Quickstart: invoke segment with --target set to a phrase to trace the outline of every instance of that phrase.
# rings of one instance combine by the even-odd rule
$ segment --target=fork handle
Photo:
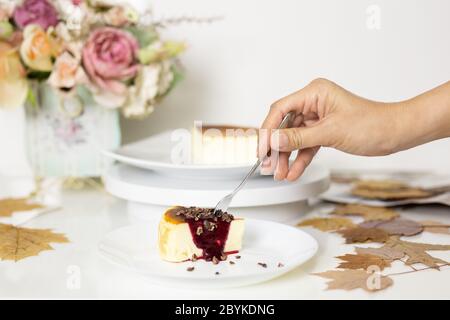
[[[278,129],[283,129],[287,127],[291,122],[294,118],[295,117],[295,113],[294,111],[290,111],[284,116],[279,126],[278,125]]]
[[[233,192],[229,194],[220,200],[215,207],[214,212],[218,210],[226,211],[231,202],[233,198],[244,186],[249,178],[250,178],[260,165],[261,163],[268,155],[267,155],[262,159],[258,159],[254,165],[240,183],[233,191]],[[282,129],[287,127],[290,123],[295,114],[291,111],[285,115],[277,129]],[[269,152],[270,154],[270,149]]]

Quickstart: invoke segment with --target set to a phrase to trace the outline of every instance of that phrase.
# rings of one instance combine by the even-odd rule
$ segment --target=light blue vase
[[[35,90],[38,103],[37,106],[26,105],[27,132],[26,136],[28,157],[33,171],[36,176],[47,177],[99,177],[111,161],[102,156],[101,151],[115,149],[120,145],[121,140],[119,111],[108,109],[95,103],[90,94],[84,87],[77,88],[77,96],[65,100],[53,89],[45,84],[40,84]]]

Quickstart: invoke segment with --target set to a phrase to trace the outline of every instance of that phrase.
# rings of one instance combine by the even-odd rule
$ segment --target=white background
[[[450,80],[450,0],[392,0],[386,1],[348,0],[343,1],[329,0],[302,1],[293,0],[153,0],[152,4],[156,18],[186,15],[199,17],[224,16],[223,20],[210,24],[187,24],[171,27],[164,34],[179,40],[185,40],[189,47],[182,59],[185,69],[185,79],[146,121],[123,121],[124,142],[132,141],[163,130],[176,127],[190,127],[195,119],[207,122],[258,126],[264,118],[269,105],[275,100],[305,85],[314,78],[325,77],[364,97],[385,101],[406,99]],[[322,150],[317,161],[334,168],[397,169],[427,169],[450,172],[450,140],[446,139],[384,158],[363,158],[350,156],[331,150]],[[0,174],[17,174],[26,169],[20,136],[23,125],[17,110],[14,114],[0,114]],[[381,30],[371,30],[365,25],[368,18],[366,11],[370,5],[378,5],[381,11]],[[136,6],[143,8],[148,1],[133,0]]]

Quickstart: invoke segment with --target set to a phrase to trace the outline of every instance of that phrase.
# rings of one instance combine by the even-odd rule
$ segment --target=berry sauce
[[[198,248],[202,250],[202,256],[196,258],[202,258],[208,261],[218,262],[226,259],[226,255],[224,251],[225,245],[227,240],[231,222],[234,218],[231,214],[220,212],[214,214],[214,209],[209,209],[193,207],[176,207],[167,213],[175,221],[184,222],[188,224],[192,237],[194,243]]]
[[[209,220],[204,220],[186,219],[190,229],[194,244],[203,251],[202,256],[206,261],[211,261],[214,257],[220,260],[223,260],[224,250],[225,244],[227,239],[230,226],[230,222],[219,220],[217,222],[211,221],[210,222],[216,223],[217,227],[213,231],[207,230],[204,226],[204,222]],[[204,229],[200,234],[196,231],[200,228]]]

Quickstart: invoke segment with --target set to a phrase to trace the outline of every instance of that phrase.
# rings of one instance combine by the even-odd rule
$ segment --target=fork
[[[261,159],[258,159],[250,170],[247,174],[235,189],[229,194],[224,197],[219,201],[215,207],[214,212],[215,213],[219,211],[226,212],[234,197],[245,185],[250,177],[251,177],[261,164],[269,155],[270,150],[267,155]],[[285,115],[277,129],[282,129],[287,127],[290,123],[294,117],[294,112],[291,111]]]

